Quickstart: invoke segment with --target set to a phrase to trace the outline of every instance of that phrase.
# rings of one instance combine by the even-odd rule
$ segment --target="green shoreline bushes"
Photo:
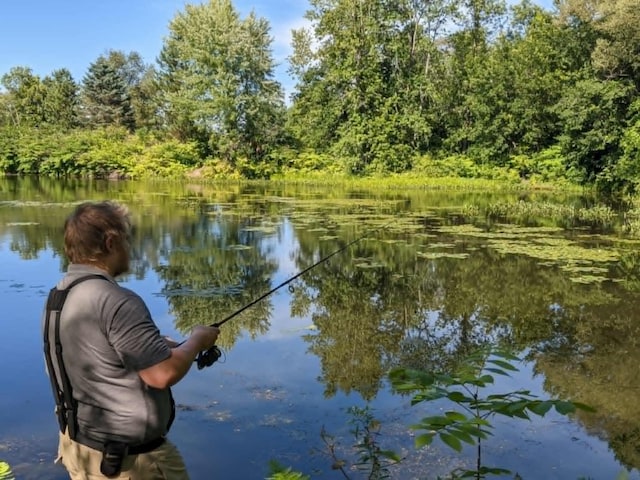
[[[132,134],[123,127],[109,127],[98,129],[77,129],[64,132],[45,128],[5,128],[0,131],[0,175],[38,175],[58,177],[121,178],[142,178],[155,177],[166,178],[197,177],[213,179],[264,179],[302,181],[328,178],[356,179],[369,178],[378,181],[405,184],[409,183],[456,184],[462,179],[476,179],[491,180],[507,184],[525,183],[530,186],[570,182],[562,174],[563,161],[558,149],[549,149],[538,154],[536,158],[520,155],[512,158],[509,164],[502,166],[480,163],[467,156],[460,154],[442,156],[424,155],[414,157],[409,170],[397,173],[380,172],[358,177],[348,171],[348,160],[309,150],[297,151],[289,147],[280,147],[258,161],[242,157],[225,159],[212,157],[197,141],[180,141],[172,138],[164,139],[160,136],[141,131]]]
[[[174,177],[185,176],[189,170],[202,164],[202,154],[195,142],[179,142],[173,139],[159,140],[139,134],[129,134],[123,127],[109,127],[104,129],[88,130],[73,130],[65,133],[36,129],[4,129],[0,142],[0,172],[7,174],[52,176],[59,177],[137,178],[152,177]]]

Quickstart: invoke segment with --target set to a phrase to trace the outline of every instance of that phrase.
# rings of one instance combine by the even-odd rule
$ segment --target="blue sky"
[[[169,21],[190,2],[181,0],[5,0],[0,8],[0,76],[16,65],[30,67],[37,75],[44,76],[59,68],[68,68],[77,81],[81,81],[89,65],[100,55],[111,49],[127,52],[138,51],[147,63],[154,63],[162,47],[163,37],[167,34]],[[274,58],[279,65],[276,71],[277,78],[290,94],[292,85],[286,74],[286,58],[289,53],[290,30],[304,25],[303,15],[308,7],[307,0],[235,0],[234,4],[243,17],[252,10],[269,20],[272,29]],[[537,0],[543,4],[549,5],[552,0]]]
[[[168,24],[178,11],[183,10],[185,3],[197,3],[178,0],[6,0],[0,8],[0,76],[15,66],[28,66],[39,76],[44,76],[59,68],[68,68],[77,81],[81,81],[89,65],[109,49],[120,50],[125,52],[138,51],[147,63],[154,63],[161,49],[164,37],[168,32]],[[286,72],[286,58],[289,52],[290,30],[304,24],[303,16],[309,4],[304,0],[260,0],[256,1],[236,0],[234,5],[244,18],[252,9],[260,16],[268,19],[272,29],[274,57],[279,64],[276,74],[285,87],[290,87]]]

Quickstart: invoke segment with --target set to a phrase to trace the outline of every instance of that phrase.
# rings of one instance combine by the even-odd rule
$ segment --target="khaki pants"
[[[102,458],[102,452],[88,447],[71,440],[67,434],[60,433],[57,463],[61,461],[67,470],[72,480],[100,480],[108,478],[122,480],[190,480],[183,460],[175,445],[167,440],[158,448],[150,452],[137,455],[128,455],[123,461],[121,473],[115,477],[106,477],[100,473],[100,465]]]

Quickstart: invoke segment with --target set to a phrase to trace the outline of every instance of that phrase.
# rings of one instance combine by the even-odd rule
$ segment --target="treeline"
[[[64,175],[172,175],[199,168],[204,175],[262,177],[312,170],[361,175],[411,172],[423,175],[501,177],[548,181],[562,179],[598,186],[604,190],[634,192],[640,181],[640,0],[557,0],[553,12],[526,1],[509,7],[503,0],[310,0],[309,27],[294,31],[289,70],[298,83],[287,105],[281,85],[275,80],[269,21],[251,14],[242,19],[230,0],[211,0],[202,4],[188,5],[172,19],[156,64],[145,64],[137,52],[108,51],[93,62],[80,82],[76,82],[68,70],[62,68],[41,79],[25,66],[15,67],[1,77],[0,110],[0,172]]]

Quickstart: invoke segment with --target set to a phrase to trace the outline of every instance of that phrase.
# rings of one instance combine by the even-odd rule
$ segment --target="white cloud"
[[[292,30],[297,29],[310,27],[311,22],[305,18],[301,17],[285,22],[272,22],[272,35],[274,39],[274,49],[279,49],[289,51],[291,50]]]

